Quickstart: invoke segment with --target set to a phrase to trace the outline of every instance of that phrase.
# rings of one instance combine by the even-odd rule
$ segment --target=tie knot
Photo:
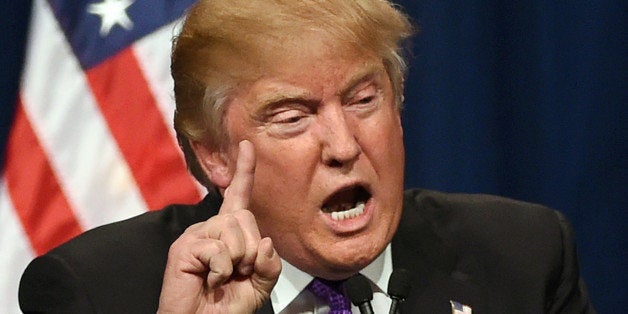
[[[342,287],[343,281],[331,281],[319,278],[315,278],[308,286],[307,289],[313,293],[313,294],[327,302],[330,308],[330,314],[351,314],[351,308],[349,299],[345,295]]]

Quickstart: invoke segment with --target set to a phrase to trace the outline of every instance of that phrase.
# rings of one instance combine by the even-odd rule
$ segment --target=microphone
[[[399,303],[404,301],[407,297],[411,288],[410,273],[404,269],[401,268],[393,270],[393,271],[389,279],[388,286],[388,293],[392,300],[390,309],[389,314],[398,314],[398,307]]]
[[[371,301],[373,298],[373,292],[369,282],[364,276],[359,273],[357,273],[345,281],[344,286],[349,298],[353,304],[359,308],[361,314],[374,314],[373,309],[371,305]]]

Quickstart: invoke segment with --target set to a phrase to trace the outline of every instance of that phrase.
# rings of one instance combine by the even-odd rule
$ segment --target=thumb
[[[277,281],[282,267],[280,258],[273,246],[272,240],[268,237],[267,237],[260,240],[256,259],[254,265],[254,272],[251,276],[251,282],[264,301],[269,299],[270,293]]]

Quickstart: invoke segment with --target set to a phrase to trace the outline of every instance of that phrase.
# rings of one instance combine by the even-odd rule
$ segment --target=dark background
[[[617,313],[628,307],[626,253],[626,229],[628,202],[628,158],[627,39],[628,5],[626,1],[582,1],[408,0],[399,2],[412,17],[420,32],[413,42],[404,116],[407,162],[407,186],[453,191],[492,193],[549,205],[565,213],[573,223],[577,238],[582,271],[595,306],[600,313]],[[0,122],[0,157],[12,116],[23,56],[30,1],[0,0]]]

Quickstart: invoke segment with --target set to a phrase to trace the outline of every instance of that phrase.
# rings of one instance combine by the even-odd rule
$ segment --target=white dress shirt
[[[318,298],[305,288],[313,280],[312,276],[300,270],[282,259],[282,271],[276,285],[271,293],[271,300],[274,311],[279,314],[307,313],[318,314],[328,314],[329,308],[325,301]],[[368,278],[374,293],[372,304],[375,313],[386,313],[389,311],[391,300],[386,293],[389,278],[392,271],[392,264],[391,245],[389,244],[383,252],[370,264],[359,273]],[[352,304],[352,313],[359,313],[359,309]]]

